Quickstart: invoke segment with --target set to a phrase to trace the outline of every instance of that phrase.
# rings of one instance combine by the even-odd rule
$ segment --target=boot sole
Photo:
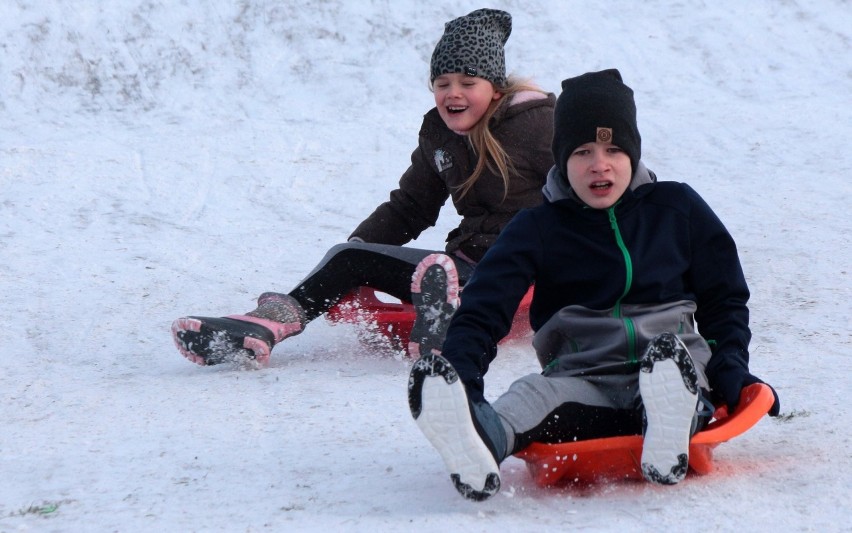
[[[444,254],[431,254],[422,260],[418,265],[412,277],[411,291],[413,304],[416,310],[415,319],[410,336],[410,341],[408,347],[409,354],[412,358],[417,359],[428,353],[440,355],[441,347],[450,319],[459,305],[459,286],[457,270],[451,258]],[[444,316],[434,316],[434,304],[424,302],[423,294],[437,294],[443,292],[443,299],[440,312]],[[437,281],[427,274],[438,270],[443,271],[445,280],[443,286],[439,288]]]
[[[244,363],[254,361],[262,365],[267,365],[276,336],[268,328],[252,322],[230,318],[196,317],[184,317],[174,321],[171,328],[173,339],[177,348],[184,357],[196,364],[206,366],[224,363]]]

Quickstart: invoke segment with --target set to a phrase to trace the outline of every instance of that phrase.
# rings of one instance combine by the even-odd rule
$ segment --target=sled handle
[[[698,443],[724,442],[747,431],[757,423],[762,417],[768,413],[774,402],[774,396],[770,387],[762,383],[756,383],[743,388],[740,398],[740,403],[732,415],[728,415],[726,406],[718,408],[715,414],[716,418],[706,428],[695,435],[691,442]]]

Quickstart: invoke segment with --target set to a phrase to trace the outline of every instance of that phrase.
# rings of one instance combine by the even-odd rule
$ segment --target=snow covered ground
[[[316,320],[305,333],[276,348],[269,369],[199,368],[179,356],[168,334],[171,320],[185,314],[225,314],[249,310],[263,290],[286,291],[383,199],[407,165],[422,115],[434,104],[426,86],[429,57],[445,21],[487,4],[406,0],[181,0],[116,0],[108,2],[5,0],[0,4],[0,322],[4,326],[0,375],[0,531],[470,531],[544,531],[574,529],[609,531],[849,531],[852,520],[852,461],[850,431],[852,217],[848,210],[852,194],[852,7],[847,0],[718,2],[494,0],[490,5],[514,14],[514,31],[506,49],[509,69],[557,93],[562,78],[616,66],[636,92],[644,161],[664,180],[687,181],[709,201],[737,238],[752,291],[752,369],[782,395],[782,418],[762,420],[751,432],[717,449],[717,472],[667,489],[639,483],[552,490],[537,488],[517,458],[503,464],[503,492],[481,505],[464,500],[454,491],[441,462],[409,416],[404,390],[410,361],[361,347],[352,328]],[[535,370],[535,358],[526,345],[505,348],[488,375],[487,396],[494,398],[519,374]],[[415,244],[438,249],[457,217],[447,209],[444,220]]]

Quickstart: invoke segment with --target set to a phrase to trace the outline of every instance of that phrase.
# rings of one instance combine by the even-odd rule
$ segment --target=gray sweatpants
[[[597,438],[642,434],[644,430],[644,411],[639,390],[638,372],[633,374],[588,376],[545,376],[541,374],[529,374],[513,382],[507,391],[491,404],[500,418],[507,438],[507,450],[510,455],[525,448],[533,442],[558,443],[586,440]],[[692,433],[704,428],[712,417],[713,407],[707,390],[699,388],[699,400],[693,420]]]
[[[508,449],[511,454],[524,448],[532,442],[546,442],[555,443],[611,436],[642,434],[642,414],[638,383],[638,373],[622,375],[582,376],[546,376],[539,374],[530,374],[515,381],[492,405],[501,418],[507,434]]]

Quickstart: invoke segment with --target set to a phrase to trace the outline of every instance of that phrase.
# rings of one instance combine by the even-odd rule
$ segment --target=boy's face
[[[477,124],[484,115],[492,101],[499,99],[502,95],[496,92],[492,83],[482,78],[469,76],[459,73],[449,73],[437,77],[433,83],[433,89],[436,106],[441,117],[449,129],[456,132],[468,132]]]
[[[632,169],[630,159],[622,149],[611,143],[590,142],[580,146],[572,152],[568,159],[566,171],[569,183],[581,200],[589,206],[596,209],[606,209],[615,204],[627,189],[632,177]]]

